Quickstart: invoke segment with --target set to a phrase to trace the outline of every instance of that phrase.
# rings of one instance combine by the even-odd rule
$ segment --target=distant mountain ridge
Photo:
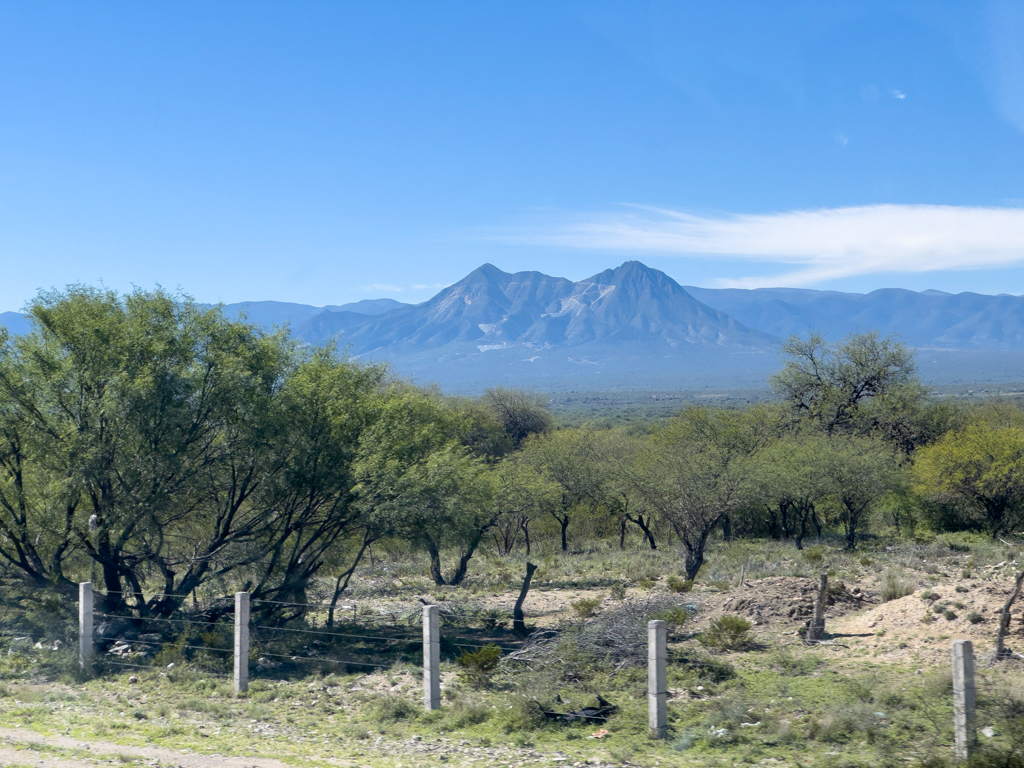
[[[779,339],[746,327],[726,314],[698,302],[668,276],[634,261],[578,282],[534,272],[506,273],[487,263],[423,304],[400,308],[341,331],[339,339],[351,345],[353,354],[385,352],[413,354],[453,345],[469,354],[517,347],[534,350],[580,348],[628,343],[669,350],[689,345],[727,346],[748,349],[765,349]]]
[[[669,388],[759,388],[779,366],[780,341],[791,335],[819,332],[831,339],[866,330],[897,334],[918,351],[918,364],[926,380],[944,382],[1024,381],[1024,297],[888,289],[862,294],[782,288],[749,290],[684,287],[663,272],[631,261],[578,282],[531,271],[509,274],[488,263],[419,305],[380,299],[323,307],[268,301],[223,305],[224,312],[270,329],[287,327],[295,338],[310,344],[330,343],[363,360],[388,361],[396,371],[424,382],[435,381],[451,391],[474,391],[500,383],[554,389]],[[30,326],[20,313],[4,313],[0,319],[14,333],[24,333]]]
[[[864,294],[780,288],[745,290],[686,287],[687,291],[699,299],[726,312],[746,324],[782,338],[816,331],[835,340],[854,332],[876,330],[884,335],[896,334],[914,348],[1008,351],[1024,351],[1024,297],[1005,294],[994,296],[965,292],[956,295],[934,290],[917,292],[901,289],[883,289]]]

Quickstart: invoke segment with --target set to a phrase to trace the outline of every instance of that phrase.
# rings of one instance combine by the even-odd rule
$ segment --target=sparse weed
[[[902,572],[893,568],[887,568],[882,575],[882,584],[881,595],[883,602],[896,600],[914,593],[914,585],[907,580]]]

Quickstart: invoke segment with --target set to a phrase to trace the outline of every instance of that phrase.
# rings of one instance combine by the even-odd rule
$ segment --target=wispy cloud
[[[436,283],[434,284],[422,284],[412,285],[411,288],[418,291],[423,290],[432,290],[439,289],[447,287],[448,284],[444,283]]]
[[[798,286],[864,274],[974,269],[1024,264],[1024,208],[990,208],[925,205],[875,205],[869,206],[783,212],[774,214],[701,216],[676,211],[635,206],[627,213],[594,215],[547,229],[516,233],[499,238],[508,242],[639,254],[720,256],[793,266],[775,275],[720,280],[720,284],[733,287]]]
[[[366,291],[381,292],[402,292],[404,289],[398,286],[387,284],[374,283],[363,287],[362,290]]]

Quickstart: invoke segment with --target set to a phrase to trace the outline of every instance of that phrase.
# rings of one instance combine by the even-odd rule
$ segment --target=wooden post
[[[667,682],[666,673],[667,651],[667,623],[662,620],[648,621],[648,684],[649,734],[656,739],[665,739],[667,735]]]
[[[813,616],[806,634],[805,640],[812,641],[821,640],[825,633],[825,619],[824,615],[826,606],[828,581],[827,572],[823,571],[820,576],[819,588],[814,607]]]
[[[439,608],[435,605],[428,605],[423,608],[423,669],[424,691],[424,708],[428,711],[440,709],[441,701],[440,691]]]
[[[234,690],[237,695],[248,691],[249,656],[250,596],[248,592],[236,592],[235,597],[234,667]]]
[[[84,672],[90,668],[94,658],[93,625],[93,590],[91,582],[84,582],[79,584],[79,645],[80,667]]]
[[[1014,603],[1020,594],[1024,583],[1024,570],[1016,578],[1014,588],[1005,603],[1000,614],[1000,618],[994,657],[996,661],[1010,656],[1010,652],[1005,646],[1005,638],[1009,631],[1011,616],[1011,610]]]
[[[975,688],[973,646],[970,640],[955,640],[952,647],[955,742],[955,752],[958,760],[968,760],[970,749],[974,746],[976,738]]]

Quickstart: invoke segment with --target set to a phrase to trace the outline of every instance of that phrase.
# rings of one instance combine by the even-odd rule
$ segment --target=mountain
[[[761,351],[780,340],[744,326],[727,315],[696,300],[667,275],[637,262],[631,262],[578,282],[534,272],[508,274],[487,263],[423,304],[403,308],[344,331],[342,337],[356,355],[381,352],[418,355],[437,348],[465,354],[480,354],[494,350],[518,348],[524,350],[572,349],[629,344],[670,353],[700,344]]]
[[[0,312],[0,326],[4,326],[13,335],[22,335],[28,333],[31,329],[31,325],[30,321],[26,319],[26,316],[19,312]]]
[[[499,383],[516,383],[551,387],[577,385],[592,388],[650,384],[651,377],[681,386],[722,386],[722,382],[742,376],[743,386],[763,384],[765,369],[778,367],[774,352],[780,339],[741,324],[726,314],[695,299],[666,274],[637,262],[630,262],[577,282],[533,271],[508,274],[487,263],[421,305],[403,307],[354,325],[351,317],[338,318],[337,344],[362,359],[387,361],[400,372],[421,380],[436,381],[449,389],[466,390]],[[326,322],[313,332],[299,338],[312,342],[322,340]],[[325,312],[313,320],[329,320]]]
[[[245,302],[223,305],[224,312],[230,317],[239,317],[244,315],[248,321],[267,329],[289,326],[294,330],[298,328],[318,314],[325,312],[349,312],[364,316],[374,316],[408,305],[388,298],[369,299],[342,305],[331,305],[322,307],[293,303],[271,301]]]
[[[532,271],[509,274],[487,263],[420,305],[404,304],[391,299],[374,299],[323,307],[271,301],[233,303],[222,307],[229,316],[242,316],[267,329],[286,327],[295,338],[310,345],[331,342],[360,360],[388,362],[395,371],[423,383],[435,382],[451,392],[473,392],[499,384],[554,390],[664,389],[763,389],[766,377],[780,368],[779,344],[788,335],[818,332],[835,341],[857,330],[896,334],[914,348],[922,379],[931,384],[983,385],[1024,381],[1024,297],[887,289],[865,294],[780,288],[751,290],[684,287],[662,272],[632,261],[577,282]],[[30,325],[20,313],[0,313],[0,323],[16,334],[28,332]]]
[[[884,289],[862,294],[780,288],[747,290],[686,287],[691,295],[731,315],[741,322],[779,337],[818,331],[833,341],[856,331],[877,330],[884,335],[897,334],[912,347],[957,350],[1024,351],[1024,297],[1005,294],[994,296],[971,293],[951,294],[939,291],[916,292],[902,289]]]

